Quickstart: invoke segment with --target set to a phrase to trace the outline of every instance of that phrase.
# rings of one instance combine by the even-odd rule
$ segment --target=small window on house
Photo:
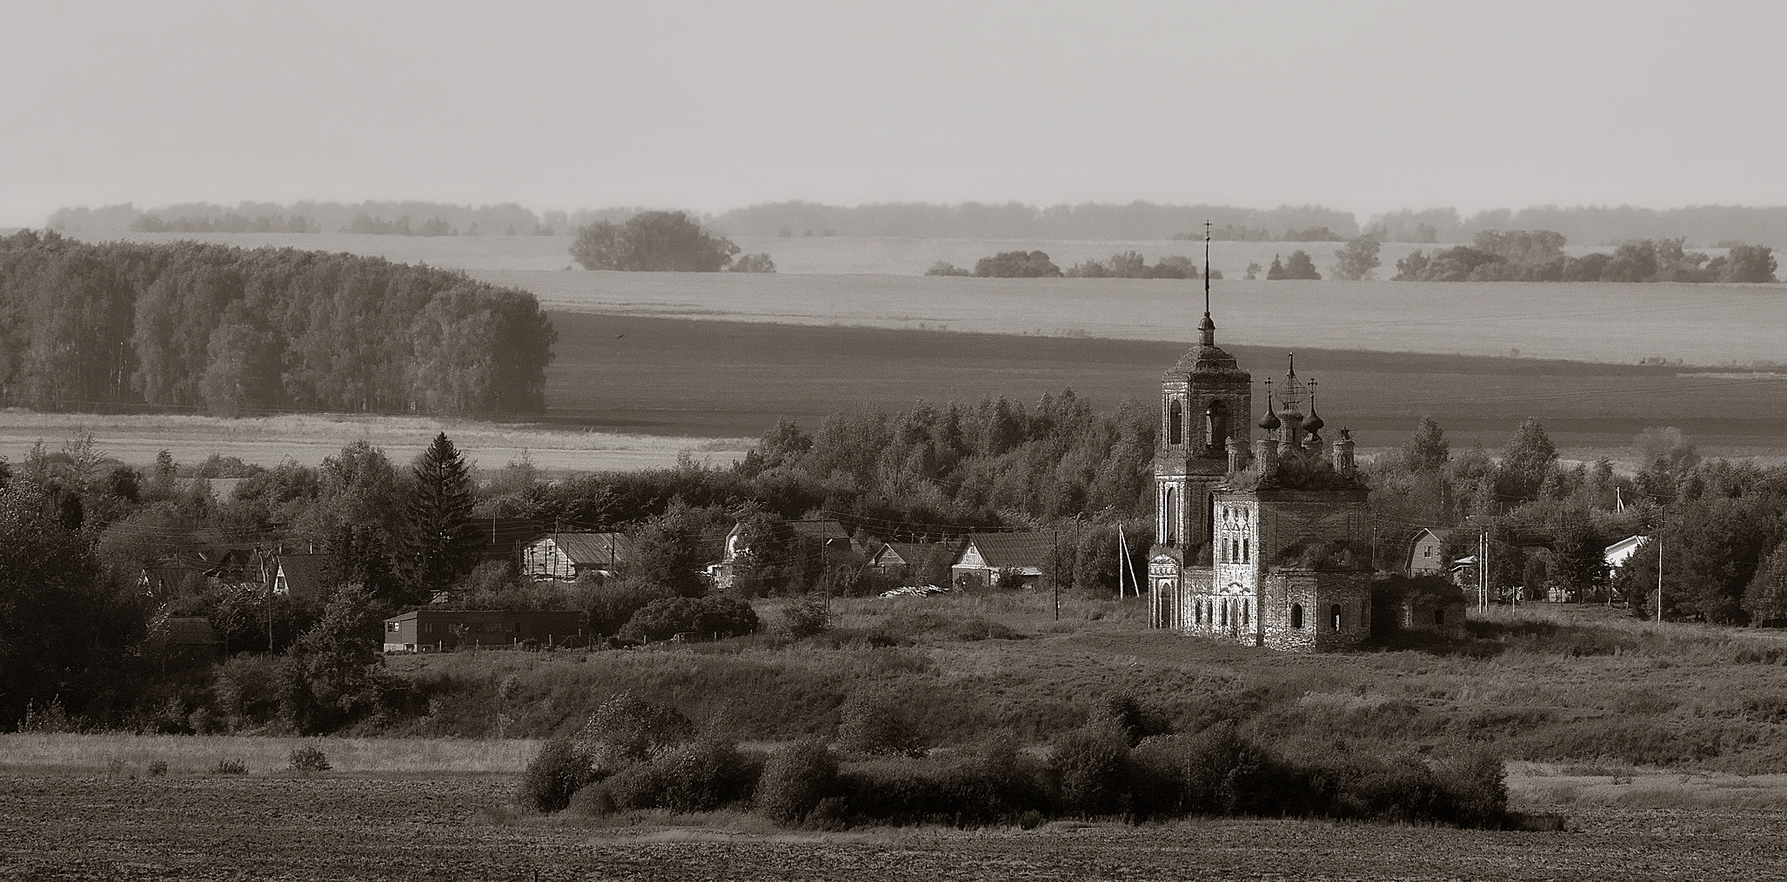
[[[1425,547],[1423,550],[1423,558],[1431,558],[1433,554],[1433,549],[1430,547]]]
[[[1292,604],[1290,611],[1290,626],[1294,629],[1301,629],[1303,626],[1303,607],[1299,604]]]
[[[1331,607],[1331,622],[1332,630],[1339,632],[1342,627],[1342,609],[1340,605],[1336,604]]]
[[[401,631],[401,625],[397,622],[387,622],[387,631],[395,633]]]
[[[422,626],[423,633],[434,633],[434,623],[427,623]]]
[[[1445,625],[1445,613],[1443,609],[1436,609],[1434,613],[1434,625],[1442,627]]]

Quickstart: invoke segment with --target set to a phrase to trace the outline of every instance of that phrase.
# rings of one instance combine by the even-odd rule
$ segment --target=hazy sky
[[[1208,202],[1258,207],[1313,202],[1365,214],[1398,207],[1517,207],[1534,204],[1787,204],[1786,5],[1762,3],[1263,2],[1047,3],[442,3],[0,2],[0,224],[40,225],[60,205],[417,198],[477,204],[512,200],[538,209],[640,204],[714,211],[764,201],[1111,201]]]

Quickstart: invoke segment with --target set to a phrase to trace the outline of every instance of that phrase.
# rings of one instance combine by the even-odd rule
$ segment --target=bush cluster
[[[783,825],[826,827],[862,823],[1034,826],[1049,817],[1120,818],[1137,821],[1186,816],[1293,816],[1499,828],[1511,823],[1501,759],[1483,752],[1433,764],[1416,757],[1356,751],[1331,745],[1288,752],[1268,749],[1224,720],[1190,734],[1164,731],[1161,714],[1124,697],[1108,699],[1085,726],[1063,737],[1045,753],[1022,752],[1010,737],[979,753],[921,756],[906,733],[886,734],[886,706],[860,696],[853,699],[839,731],[844,747],[862,758],[844,760],[822,741],[810,736],[764,757],[710,734],[699,739],[681,715],[622,695],[604,705],[578,737],[547,742],[522,779],[521,801],[540,812],[571,808],[591,816],[650,809],[691,812],[743,807]]]
[[[698,597],[673,597],[652,601],[635,613],[619,633],[621,637],[632,640],[658,641],[672,638],[679,634],[692,634],[697,639],[712,639],[740,636],[756,631],[758,619],[750,603],[738,597],[717,594]]]

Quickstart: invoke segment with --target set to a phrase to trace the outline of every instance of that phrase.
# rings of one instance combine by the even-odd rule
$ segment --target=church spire
[[[1214,334],[1215,326],[1211,316],[1210,295],[1210,262],[1211,222],[1207,219],[1205,223],[1206,229],[1203,275],[1204,291],[1204,311],[1200,329],[1201,334],[1200,341],[1203,346],[1214,346]]]

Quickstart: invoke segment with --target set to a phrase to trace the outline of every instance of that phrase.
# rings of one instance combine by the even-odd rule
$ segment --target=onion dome
[[[1269,431],[1274,431],[1281,427],[1281,421],[1268,405],[1267,413],[1257,424],[1260,428]]]
[[[1312,412],[1308,420],[1301,425],[1305,431],[1311,434],[1317,433],[1325,424],[1321,417],[1313,411],[1312,406]]]

